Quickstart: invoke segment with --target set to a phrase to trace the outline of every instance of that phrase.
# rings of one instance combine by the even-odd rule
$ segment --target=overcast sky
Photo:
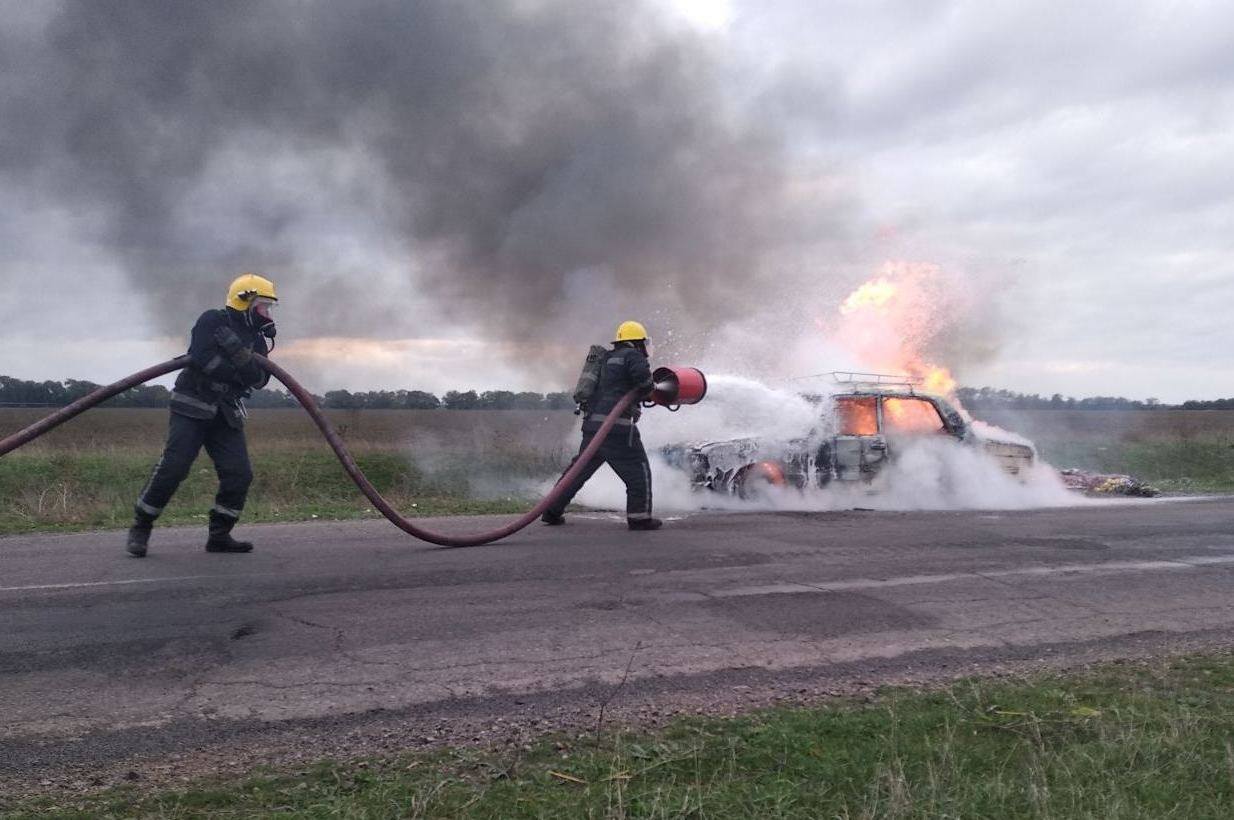
[[[849,291],[892,261],[936,264],[970,306],[945,346],[961,382],[1032,392],[1183,399],[1234,395],[1234,334],[1226,311],[1234,302],[1234,12],[1227,3],[905,2],[629,2],[356,3],[344,16],[319,3],[202,4],[0,2],[0,281],[0,375],[110,380],[182,351],[188,327],[241,270],[253,266],[280,283],[280,356],[314,388],[564,388],[585,348],[626,317],[645,320],[662,351],[709,367],[784,376],[851,365],[812,336]]]

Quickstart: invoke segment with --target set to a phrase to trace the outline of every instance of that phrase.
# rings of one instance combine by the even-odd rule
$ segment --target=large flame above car
[[[899,261],[885,263],[877,275],[859,286],[841,302],[837,316],[833,321],[820,323],[834,343],[844,348],[863,366],[877,372],[904,373],[920,381],[924,391],[945,396],[954,396],[956,382],[948,368],[930,359],[925,350],[946,319],[940,295],[941,271],[935,264]]]

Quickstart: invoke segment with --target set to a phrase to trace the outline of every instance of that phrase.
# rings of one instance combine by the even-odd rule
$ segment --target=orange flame
[[[948,368],[935,366],[929,368],[923,377],[923,384],[925,391],[946,396],[953,394],[958,385]]]
[[[937,266],[922,263],[890,262],[885,264],[877,276],[859,286],[841,302],[838,321],[821,323],[835,342],[849,351],[863,365],[879,372],[902,373],[919,380],[926,392],[947,396],[953,395],[957,384],[949,369],[930,361],[923,350],[949,318],[939,288],[941,272]]]
[[[896,297],[898,289],[896,285],[884,278],[880,277],[863,284],[847,297],[840,307],[840,313],[846,315],[865,309],[878,311],[883,308]]]
[[[941,432],[945,429],[941,425],[938,413],[925,403],[910,399],[892,399],[883,400],[884,423],[885,429],[899,433],[920,433]]]

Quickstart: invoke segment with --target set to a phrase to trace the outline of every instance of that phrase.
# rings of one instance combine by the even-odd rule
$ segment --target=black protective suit
[[[545,515],[549,517],[560,517],[569,503],[590,477],[605,463],[612,467],[625,484],[627,493],[627,519],[631,522],[652,519],[652,493],[649,463],[636,424],[640,414],[638,404],[634,402],[622,415],[606,437],[597,454]],[[583,434],[579,454],[589,445],[607,415],[630,389],[639,388],[641,397],[651,394],[653,387],[651,372],[646,354],[633,343],[619,342],[609,354],[604,363],[594,397],[588,404],[582,427]],[[570,467],[578,460],[577,454]]]
[[[193,362],[181,371],[173,387],[168,435],[164,451],[136,504],[138,523],[153,521],[162,511],[188,472],[203,445],[214,464],[220,484],[211,513],[211,530],[229,531],[243,510],[252,475],[244,432],[244,398],[267,383],[269,375],[253,361],[237,366],[217,339],[220,328],[229,328],[252,352],[265,355],[268,351],[264,335],[252,325],[248,314],[229,308],[205,311],[193,327],[188,353]]]

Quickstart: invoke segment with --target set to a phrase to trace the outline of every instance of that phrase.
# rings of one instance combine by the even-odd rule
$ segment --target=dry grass
[[[988,414],[985,420],[1037,440],[1091,440],[1111,443],[1122,442],[1173,441],[1206,438],[1234,438],[1234,411],[1175,410],[1135,411],[1036,410],[1032,411],[1010,411]]]
[[[577,444],[577,417],[564,411],[446,411],[370,410],[329,412],[330,417],[381,491],[406,512],[427,514],[520,510],[535,494],[535,483],[554,474],[567,462]],[[126,526],[133,502],[162,446],[167,423],[167,410],[106,408],[79,417],[0,461],[0,533],[39,529]],[[1234,491],[1234,411],[1033,411],[993,416],[989,421],[1035,439],[1044,458],[1056,466],[1131,473],[1171,491]],[[344,518],[368,515],[367,503],[346,478],[308,417],[299,409],[254,409],[248,429],[256,479],[246,517],[250,520],[296,520],[315,516]],[[215,486],[209,465],[203,458],[168,510],[166,521],[197,521],[209,505]],[[0,408],[0,435],[15,431],[44,415],[45,410]]]
[[[383,449],[414,448],[477,450],[512,443],[520,449],[552,451],[567,445],[578,419],[568,411],[530,411],[334,410],[325,412],[350,446],[376,446]],[[40,438],[25,449],[88,452],[135,451],[158,452],[167,427],[167,410],[102,408],[88,412]],[[321,444],[321,437],[309,417],[299,408],[250,410],[248,432],[251,449],[297,447]],[[48,414],[44,408],[0,408],[0,437],[15,431]]]
[[[576,418],[572,414],[529,411],[334,411],[329,414],[364,471],[383,494],[408,515],[424,515],[522,511],[541,480],[556,475],[573,451],[572,433]],[[98,409],[72,421],[0,461],[0,533],[62,528],[121,527],[129,523],[133,503],[160,452],[167,425],[166,409]],[[297,409],[253,410],[248,432],[255,477],[245,518],[249,521],[277,521],[371,516],[369,504],[351,483],[307,416]],[[202,455],[163,516],[165,524],[203,521],[215,489],[214,470]],[[6,434],[41,417],[40,410],[0,409],[0,433]]]
[[[497,411],[337,410],[326,412],[351,446],[387,449],[444,449],[457,452],[509,447],[549,454],[572,447],[578,418],[566,411]],[[1095,447],[1148,443],[1234,443],[1234,411],[1091,411],[1041,410],[989,414],[985,420],[1033,439],[1046,451],[1063,444],[1079,444]],[[55,430],[28,446],[24,452],[46,450],[88,452],[158,452],[167,425],[165,409],[97,409]],[[249,421],[250,446],[254,449],[318,446],[322,440],[309,418],[299,408],[254,410]],[[43,417],[47,410],[0,408],[0,437]]]

